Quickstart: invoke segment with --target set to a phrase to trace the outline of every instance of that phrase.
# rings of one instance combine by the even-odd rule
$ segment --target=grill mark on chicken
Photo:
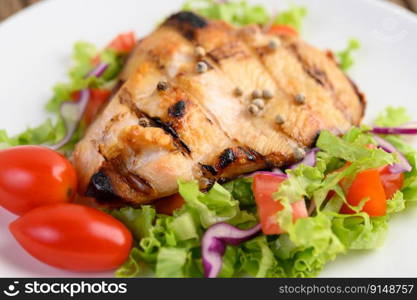
[[[232,149],[231,150],[230,148],[223,151],[220,156],[219,159],[218,167],[221,169],[225,169],[225,168],[236,160],[236,158],[235,154]]]
[[[332,82],[329,78],[325,70],[320,69],[317,65],[309,63],[306,57],[304,57],[300,51],[298,43],[289,41],[287,47],[294,55],[300,63],[306,73],[326,90],[332,98],[334,107],[341,112],[348,121],[353,122],[356,126],[358,124],[352,116],[349,109],[348,105],[339,99],[337,95],[335,87]],[[348,76],[343,72],[343,76],[351,83],[351,86],[362,105],[366,102],[363,95]],[[325,54],[331,61],[335,62],[334,56],[331,52],[327,51]]]
[[[299,61],[304,70],[307,74],[308,75],[320,85],[324,87],[333,91],[334,89],[331,83],[327,78],[327,74],[322,70],[315,66],[310,67],[305,61],[299,52],[296,45],[295,44],[291,44],[286,48],[289,49],[291,53],[293,53],[295,58]]]
[[[243,151],[245,153],[248,160],[254,162],[252,161],[256,161],[261,155],[254,150],[248,147],[244,148],[245,147],[239,147],[239,149]]]
[[[365,112],[366,107],[367,103],[365,94],[362,92],[360,90],[357,84],[345,73],[344,72],[345,77],[349,82],[353,88],[355,93],[359,99],[359,100],[363,107],[363,113]],[[332,50],[327,50],[325,55],[337,65],[340,67],[340,63],[336,60],[335,55]],[[362,118],[364,115],[364,114],[362,114]]]
[[[173,138],[176,145],[184,154],[190,155],[191,151],[190,147],[181,139],[177,132],[173,127],[172,124],[163,121],[158,117],[152,117],[148,115],[144,112],[140,110],[138,106],[133,102],[132,97],[128,91],[125,88],[120,95],[120,100],[121,104],[127,105],[137,116],[139,118],[145,118],[150,121],[149,125],[153,127],[157,127],[162,129],[162,130]],[[185,104],[183,108],[185,110]]]
[[[201,110],[204,114],[206,116],[206,120],[208,121],[210,125],[216,126],[222,133],[222,134],[230,140],[232,141],[233,139],[228,133],[222,126],[220,121],[218,119],[215,114],[214,114],[209,110],[205,109],[203,106],[198,103],[196,103],[197,106],[201,108]],[[177,79],[183,77],[181,76],[185,76],[185,74],[179,74],[177,77]]]
[[[255,165],[259,167],[257,169],[267,168],[268,164],[266,158],[249,147],[243,146],[236,146],[238,147],[228,148],[223,151],[218,158],[213,167],[216,172],[216,179],[220,180],[232,177],[238,174],[246,173],[251,170],[251,165]]]
[[[214,62],[218,64],[223,60],[230,58],[244,58],[246,55],[244,51],[239,47],[237,43],[232,42],[219,47],[214,49],[207,54]]]
[[[214,165],[208,165],[200,164],[200,168],[202,169],[202,173],[205,178],[211,182],[220,181],[234,176],[235,174],[234,170],[241,170],[241,173],[246,173],[251,170],[249,165],[256,165],[260,168],[265,168],[272,167],[266,159],[266,158],[249,147],[243,146],[236,146],[238,147],[228,148],[222,151],[214,163]],[[247,171],[245,171],[246,167]]]
[[[166,123],[161,120],[160,118],[156,117],[150,119],[155,123],[155,127],[158,127],[164,130],[167,134],[171,135],[174,139],[176,141],[186,154],[190,155],[191,154],[191,150],[187,144],[183,141],[180,138],[177,132],[172,126],[170,123]]]
[[[203,175],[206,175],[208,171],[210,174],[210,175],[214,176],[218,175],[218,172],[213,166],[209,165],[200,164],[200,166],[203,172]]]
[[[334,88],[332,84],[328,79],[327,74],[316,66],[309,66],[299,52],[296,44],[291,44],[287,47],[294,55],[295,58],[299,61],[307,75],[308,75],[313,79],[320,85],[324,87],[331,95],[333,99],[334,106],[349,120],[350,118],[347,112],[347,107],[339,100],[335,94]]]

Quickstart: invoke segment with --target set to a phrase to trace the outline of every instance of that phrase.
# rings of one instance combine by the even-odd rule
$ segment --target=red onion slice
[[[375,127],[370,131],[375,134],[394,135],[417,135],[417,129],[416,127],[412,128],[402,127]]]
[[[204,271],[204,276],[207,278],[216,278],[220,272],[222,267],[222,259],[227,245],[238,245],[246,241],[251,239],[261,232],[261,225],[259,224],[248,230],[242,230],[226,223],[217,223],[209,228],[205,233],[202,240],[202,255]]]
[[[316,166],[317,158],[317,153],[321,150],[318,148],[313,148],[308,152],[302,161],[293,165],[288,168],[290,169],[294,169],[298,167],[299,165],[303,164],[307,166],[314,167]]]
[[[412,170],[412,167],[408,161],[402,153],[395,148],[395,146],[390,143],[386,140],[378,136],[373,135],[373,137],[378,144],[378,146],[388,153],[393,153],[397,154],[399,161],[399,162],[394,164],[390,166],[390,172],[396,174],[400,173],[409,172]]]
[[[106,71],[109,66],[109,64],[105,63],[99,63],[94,69],[85,76],[87,78],[93,77],[97,77],[97,78],[101,76]]]
[[[77,129],[80,122],[83,116],[89,101],[90,97],[90,92],[88,89],[80,90],[80,96],[79,100],[75,102],[71,101],[67,101],[62,103],[60,109],[60,113],[64,121],[66,129],[66,135],[61,141],[54,145],[49,147],[54,150],[58,150],[70,142],[72,137]]]

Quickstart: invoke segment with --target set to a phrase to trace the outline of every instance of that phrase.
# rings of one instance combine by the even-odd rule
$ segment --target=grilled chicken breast
[[[217,181],[225,181],[242,174],[262,169],[285,166],[301,159],[304,151],[311,147],[321,130],[328,130],[341,135],[353,125],[358,125],[363,117],[365,106],[364,97],[341,70],[329,54],[318,50],[296,37],[268,35],[259,25],[236,28],[222,21],[209,21],[191,12],[181,12],[172,16],[153,33],[139,42],[121,75],[121,87],[88,130],[74,152],[74,159],[81,183],[81,193],[95,197],[101,204],[116,205],[139,205],[178,192],[177,180],[198,180],[202,189]],[[264,91],[263,100],[256,100],[257,106],[250,105],[260,95],[260,91]]]

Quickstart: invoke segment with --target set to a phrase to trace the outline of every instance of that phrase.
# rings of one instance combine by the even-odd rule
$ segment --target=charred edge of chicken
[[[106,202],[111,201],[116,197],[115,193],[112,187],[111,181],[104,171],[100,170],[100,171],[93,175],[87,188],[85,195],[88,197],[92,197],[100,201]]]
[[[188,39],[194,39],[194,35],[195,29],[205,28],[208,24],[207,20],[200,16],[192,12],[184,11],[179,13],[175,14],[168,18],[164,24],[173,26],[177,27],[182,34]]]

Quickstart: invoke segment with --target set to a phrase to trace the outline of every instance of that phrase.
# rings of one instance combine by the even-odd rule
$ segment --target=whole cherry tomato
[[[60,203],[39,207],[29,212],[10,224],[9,228],[12,234],[24,249],[34,257],[45,263],[62,269],[78,271],[102,271],[114,269],[121,265],[128,257],[132,244],[132,235],[123,224],[111,216],[97,209],[81,205],[66,203]]]
[[[58,153],[47,148],[38,146],[19,146],[0,151],[0,203],[3,207],[16,214],[21,215],[37,207],[48,204],[68,202],[72,200],[77,190],[77,182],[76,171],[68,160]]]

